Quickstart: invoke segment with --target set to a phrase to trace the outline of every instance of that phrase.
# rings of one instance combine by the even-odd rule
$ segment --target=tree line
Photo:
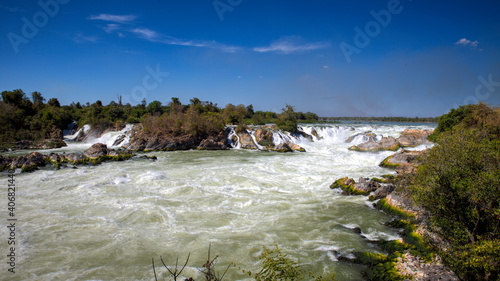
[[[165,104],[157,100],[147,103],[144,98],[138,105],[122,104],[120,95],[117,100],[105,105],[99,100],[93,103],[82,104],[78,102],[74,102],[69,105],[63,105],[55,98],[51,98],[47,101],[40,92],[32,92],[30,97],[20,89],[1,92],[0,109],[0,144],[12,143],[23,140],[29,140],[33,141],[50,138],[62,137],[62,131],[75,121],[79,127],[89,123],[92,127],[113,128],[123,127],[125,123],[143,123],[145,130],[151,133],[188,134],[201,137],[222,131],[226,125],[262,125],[268,123],[275,123],[281,128],[292,132],[297,130],[297,123],[304,122],[317,122],[319,118],[315,113],[296,112],[293,106],[286,105],[281,114],[269,111],[255,111],[252,105],[238,105],[228,104],[223,108],[209,101],[202,101],[196,97],[191,99],[189,104],[182,104],[178,97],[173,97]]]

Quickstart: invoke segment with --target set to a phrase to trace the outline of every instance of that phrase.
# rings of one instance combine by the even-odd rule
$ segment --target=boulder
[[[259,128],[255,131],[255,137],[259,145],[268,147],[273,146],[274,146],[273,137],[274,134],[273,134],[272,130],[271,130],[267,128],[261,128],[263,127]]]
[[[252,149],[257,149],[257,147],[253,140],[251,135],[248,132],[244,131],[246,132],[242,132],[238,133],[239,140],[241,145],[241,148]]]
[[[407,129],[403,131],[403,132],[397,140],[403,148],[404,147],[414,147],[423,144],[430,144],[431,142],[427,140],[427,137],[431,134],[432,134],[434,130],[423,130]]]
[[[55,153],[51,153],[49,156],[50,161],[53,162],[60,162],[64,160],[64,157],[60,155]]]
[[[388,157],[382,161],[379,165],[379,166],[389,168],[395,168],[403,164],[409,164],[418,165],[417,161],[418,157],[424,153],[426,152],[424,151],[410,151],[402,150]]]
[[[65,155],[64,155],[66,159],[74,163],[84,160],[85,160],[85,158],[82,154],[78,153],[70,153]]]
[[[363,137],[365,141],[363,142],[376,142],[376,134],[370,131],[366,131],[366,132],[359,133],[351,136],[347,138],[345,142],[348,143],[352,142],[355,138],[359,136],[363,136]]]
[[[197,149],[202,150],[221,150],[228,149],[228,147],[223,143],[225,142],[218,141],[213,138],[209,138],[201,141],[200,145],[197,148]]]
[[[89,158],[97,158],[99,157],[108,155],[109,150],[108,149],[106,144],[101,143],[97,143],[95,144],[94,144],[89,148],[83,152],[83,155]]]
[[[288,144],[284,143],[282,143],[275,146],[276,147],[272,150],[279,152],[291,152],[293,151]]]
[[[289,145],[292,150],[296,151],[305,152],[306,150],[302,147],[297,144],[293,144]]]
[[[14,159],[11,163],[11,168],[22,168],[24,172],[25,171],[30,171],[35,170],[37,167],[46,165],[45,159],[48,157],[38,152],[33,152],[29,154],[25,156],[20,156]]]
[[[389,195],[393,190],[394,192],[395,186],[392,184],[386,184],[374,191],[374,193],[370,196],[370,200],[375,200],[384,198]]]
[[[380,184],[378,182],[370,180],[369,182],[368,179],[364,178],[360,178],[358,182],[354,184],[354,189],[358,190],[364,193],[369,193],[376,190],[380,187]]]
[[[400,165],[395,169],[395,170],[398,175],[409,174],[415,173],[417,169],[416,165],[405,163]]]
[[[399,143],[397,141],[394,137],[383,137],[380,141],[376,142],[377,141],[370,141],[354,146],[349,147],[349,150],[359,151],[366,152],[373,152],[385,150],[393,151],[397,151],[400,147]]]

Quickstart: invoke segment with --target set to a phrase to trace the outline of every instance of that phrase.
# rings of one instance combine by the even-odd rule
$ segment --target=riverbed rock
[[[276,145],[276,147],[272,150],[279,152],[291,152],[293,151],[287,143],[283,143]]]
[[[350,150],[365,152],[373,152],[387,150],[392,151],[396,151],[398,150],[400,146],[396,139],[393,137],[384,137],[379,141],[370,141],[357,145],[349,147],[349,151]]]
[[[253,140],[251,135],[248,132],[244,131],[243,132],[239,132],[238,135],[241,147],[241,148],[250,149],[257,149],[257,147]]]
[[[99,157],[108,155],[109,150],[108,149],[106,144],[101,143],[98,143],[94,144],[89,148],[83,152],[83,156],[84,155],[89,158],[97,158]]]
[[[404,150],[399,151],[383,160],[379,165],[379,166],[389,168],[395,168],[402,165],[403,164],[408,164],[417,165],[418,163],[418,157],[424,153],[426,152],[424,151],[409,151],[402,149]]]
[[[85,157],[80,153],[68,153],[70,154],[65,154],[64,157],[69,161],[75,164],[84,160],[85,160]]]
[[[348,143],[352,142],[355,138],[362,135],[365,141],[363,142],[376,142],[376,134],[371,131],[367,131],[365,132],[359,133],[351,136],[346,139],[345,142]]]
[[[302,152],[306,152],[306,150],[302,147],[297,144],[293,143],[294,144],[289,145],[292,150]]]
[[[371,180],[366,179],[368,178],[360,178],[357,183],[354,184],[354,189],[366,194],[376,190],[380,187],[380,184],[378,182]]]
[[[32,171],[36,169],[40,166],[44,166],[46,164],[45,159],[47,157],[38,152],[33,152],[29,154],[24,156],[20,156],[13,159],[10,165],[12,169],[19,168],[20,168],[24,171]]]
[[[274,135],[272,130],[267,128],[261,127],[262,128],[258,128],[255,132],[255,137],[259,145],[267,147],[274,147],[273,136]]]
[[[395,190],[395,186],[392,184],[387,184],[383,185],[374,191],[373,193],[369,198],[371,201],[384,198],[388,196],[389,194]]]
[[[424,144],[431,144],[431,142],[427,140],[427,137],[431,134],[432,134],[434,130],[423,130],[409,129],[405,129],[397,140],[403,148],[404,147],[413,147]]]
[[[212,138],[208,138],[201,141],[200,145],[197,148],[197,149],[202,150],[223,150],[228,149],[227,145],[224,142],[216,140],[217,139]]]

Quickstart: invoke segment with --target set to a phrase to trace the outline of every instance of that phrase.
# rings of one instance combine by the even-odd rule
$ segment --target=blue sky
[[[427,1],[423,0],[343,1],[312,0],[308,1],[218,0],[183,1],[151,0],[138,1],[18,0],[0,0],[0,90],[21,89],[30,96],[33,91],[40,91],[46,99],[56,96],[62,104],[94,102],[99,99],[106,105],[121,95],[125,103],[138,104],[144,97],[148,103],[157,100],[165,104],[176,96],[185,104],[193,97],[214,102],[223,108],[227,103],[253,105],[256,110],[281,111],[285,104],[290,104],[300,111],[311,111],[323,116],[438,116],[459,105],[480,101],[494,105],[500,105],[500,1]]]

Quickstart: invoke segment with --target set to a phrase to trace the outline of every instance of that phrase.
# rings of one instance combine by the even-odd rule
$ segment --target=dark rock
[[[83,155],[89,158],[97,158],[101,156],[107,156],[109,151],[106,144],[101,143],[97,143],[95,144],[94,144],[89,148],[83,152]]]
[[[380,184],[378,182],[370,180],[371,181],[366,181],[368,180],[364,178],[360,178],[358,182],[354,184],[354,189],[358,190],[364,193],[368,193],[377,190],[380,186]]]
[[[11,168],[22,168],[24,172],[25,171],[31,171],[37,169],[37,167],[41,166],[45,166],[46,163],[45,160],[47,157],[38,152],[33,152],[25,156],[20,156],[14,159],[11,163]]]
[[[124,141],[126,137],[125,135],[122,135],[120,136],[114,141],[113,146],[118,146]]]
[[[85,158],[82,154],[78,153],[71,153],[64,155],[66,159],[74,163],[79,162],[83,160],[85,160]]]
[[[288,144],[284,143],[282,143],[275,146],[276,147],[272,150],[279,152],[291,152],[293,151]]]
[[[392,184],[386,184],[388,185],[384,185],[376,190],[375,191],[370,197],[370,200],[375,200],[384,198],[389,195],[393,190],[394,192],[395,186]]]
[[[228,147],[223,143],[225,142],[215,140],[214,138],[209,138],[201,141],[200,145],[197,148],[197,149],[202,150],[221,150],[228,149]]]

